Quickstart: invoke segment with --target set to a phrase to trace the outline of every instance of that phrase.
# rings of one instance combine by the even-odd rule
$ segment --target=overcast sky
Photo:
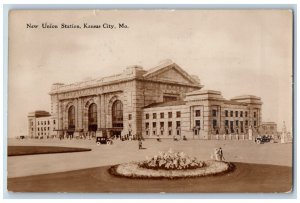
[[[154,67],[161,61],[165,59],[171,59],[190,74],[198,75],[205,89],[220,90],[226,99],[243,94],[251,94],[261,97],[263,102],[262,111],[263,121],[272,121],[277,122],[280,130],[284,120],[289,130],[292,126],[292,12],[285,10],[229,10],[149,11],[91,11],[16,11],[10,13],[9,34],[9,137],[27,133],[27,113],[36,110],[45,110],[50,111],[50,98],[48,94],[52,83],[58,82],[69,83],[80,81],[84,79],[111,75],[122,72],[127,66],[140,65],[147,69]],[[83,25],[84,23],[101,25],[105,23],[114,24],[117,28],[119,23],[125,23],[130,28],[102,29],[41,29],[41,23],[55,24],[60,27],[61,23]],[[38,25],[38,28],[26,28],[29,23]]]

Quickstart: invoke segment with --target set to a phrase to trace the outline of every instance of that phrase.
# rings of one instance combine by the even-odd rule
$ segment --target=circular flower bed
[[[175,153],[171,151],[165,153],[161,153],[145,161],[139,162],[127,163],[114,166],[110,168],[109,172],[114,175],[126,177],[131,178],[167,178],[171,179],[176,178],[201,177],[201,176],[214,175],[227,172],[233,168],[231,164],[225,162],[219,161],[199,161],[195,158],[191,158],[183,153]]]

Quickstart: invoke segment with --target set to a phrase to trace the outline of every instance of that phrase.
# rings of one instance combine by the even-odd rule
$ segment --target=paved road
[[[184,151],[189,155],[197,157],[200,160],[209,160],[212,152],[215,147],[222,147],[227,161],[238,162],[268,164],[288,166],[292,166],[292,144],[284,144],[270,143],[258,145],[250,141],[218,141],[204,140],[206,141],[195,140],[181,141],[177,142],[170,140],[164,140],[160,143],[155,140],[146,140],[142,145],[147,149],[139,150],[137,141],[127,141],[123,142],[118,140],[112,145],[103,145],[97,146],[93,140],[50,140],[9,140],[8,144],[26,146],[30,145],[39,146],[53,146],[76,147],[91,148],[93,151],[86,152],[55,154],[35,155],[8,157],[7,163],[8,173],[8,177],[18,177],[67,171],[103,166],[107,166],[131,161],[144,160],[146,156],[153,156],[159,151],[167,151],[170,147],[176,151]]]

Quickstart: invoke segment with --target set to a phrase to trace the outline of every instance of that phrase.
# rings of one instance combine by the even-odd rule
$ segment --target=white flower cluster
[[[148,159],[140,164],[141,168],[142,167],[153,169],[177,170],[190,169],[200,168],[202,167],[206,165],[203,161],[199,161],[194,157],[190,157],[185,154],[186,153],[180,152],[175,152],[171,149],[167,152],[160,152],[152,158]]]

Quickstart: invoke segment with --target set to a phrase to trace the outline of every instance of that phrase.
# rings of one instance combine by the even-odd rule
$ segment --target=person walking
[[[142,149],[142,140],[140,139],[139,138],[138,143],[139,149]]]

